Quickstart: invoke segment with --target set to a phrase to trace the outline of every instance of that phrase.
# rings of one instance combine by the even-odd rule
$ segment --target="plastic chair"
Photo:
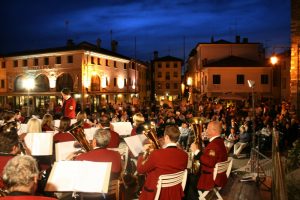
[[[226,172],[227,179],[228,178],[231,172],[233,159],[231,158],[233,157],[228,157],[227,161],[217,163],[214,168],[213,173],[213,180],[215,180],[218,174],[225,172]],[[223,200],[223,199],[219,192],[221,188],[222,187],[214,187],[212,190],[204,191],[203,192],[199,190],[198,191],[199,196],[199,200],[203,200],[207,199],[205,198],[208,194],[211,191],[215,192],[215,193],[219,200]]]
[[[161,189],[162,188],[171,187],[181,183],[182,189],[184,191],[186,183],[187,177],[187,169],[184,170],[176,173],[170,174],[160,175],[158,180],[157,187],[157,191],[154,200],[158,200],[160,195]]]

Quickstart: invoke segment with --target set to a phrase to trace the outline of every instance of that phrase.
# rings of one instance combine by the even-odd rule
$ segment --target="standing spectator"
[[[61,94],[63,98],[63,106],[62,108],[63,116],[68,117],[71,119],[75,119],[76,117],[76,111],[75,113],[76,107],[76,101],[71,97],[71,93],[69,89],[68,88],[64,88],[63,90],[62,88]]]
[[[187,123],[186,121],[182,121],[181,126],[179,128],[180,134],[178,142],[182,147],[183,149],[187,150],[188,148],[188,139],[191,133],[191,129],[189,128]]]

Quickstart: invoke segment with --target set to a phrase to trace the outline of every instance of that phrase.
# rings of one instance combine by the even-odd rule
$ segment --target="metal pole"
[[[29,101],[29,87],[27,90],[27,117],[31,116],[30,115]]]

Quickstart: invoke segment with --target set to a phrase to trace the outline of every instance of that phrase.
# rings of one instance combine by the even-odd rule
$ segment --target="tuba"
[[[69,127],[66,131],[66,132],[70,132],[72,135],[78,142],[83,149],[87,152],[92,150],[92,147],[89,142],[88,142],[84,133],[83,124],[83,120],[80,120]]]
[[[202,122],[203,121],[202,118],[198,117],[194,117],[190,119],[192,128],[194,133],[194,142],[198,147],[201,153],[203,151],[202,138],[202,133],[203,129]],[[196,175],[199,174],[200,170],[200,161],[194,157],[193,156],[192,162],[191,173]]]

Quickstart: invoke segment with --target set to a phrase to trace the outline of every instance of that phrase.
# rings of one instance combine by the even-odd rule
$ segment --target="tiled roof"
[[[152,60],[155,61],[178,61],[183,62],[183,60],[179,58],[171,56],[164,56],[166,57],[162,57]]]
[[[92,44],[88,42],[82,42],[76,45],[74,44],[60,47],[48,48],[36,50],[23,51],[10,53],[2,55],[5,57],[21,56],[28,55],[36,54],[51,53],[64,51],[81,50],[85,50],[92,51],[97,53],[101,53],[103,54],[112,56],[125,59],[131,59],[128,57],[109,50],[103,48],[99,48],[95,45]]]

